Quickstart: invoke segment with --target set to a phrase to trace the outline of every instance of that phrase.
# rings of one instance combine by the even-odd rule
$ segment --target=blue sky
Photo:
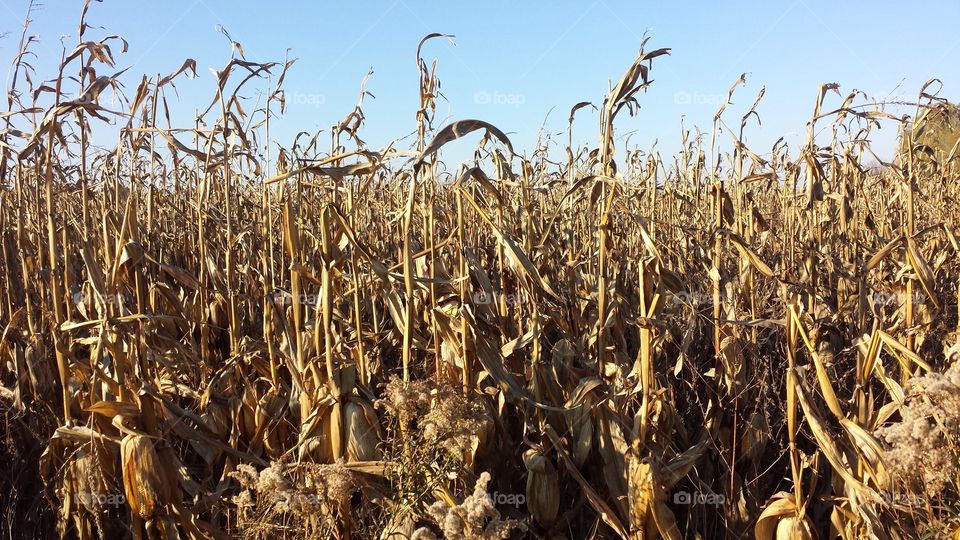
[[[420,38],[431,31],[457,35],[452,41],[434,40],[424,48],[426,60],[438,59],[443,98],[438,101],[437,123],[469,117],[489,121],[509,134],[518,150],[531,150],[543,123],[552,134],[564,132],[570,106],[581,101],[600,103],[610,81],[618,79],[635,57],[644,32],[651,37],[648,48],[671,47],[673,55],[656,59],[652,70],[653,86],[640,99],[642,109],[637,116],[617,118],[618,135],[634,132],[629,143],[646,149],[655,141],[666,154],[679,148],[681,116],[688,128],[697,125],[708,132],[713,112],[739,74],[746,71],[748,78],[725,117],[734,126],[764,85],[767,93],[759,109],[763,125],[749,124],[747,145],[762,154],[782,135],[799,145],[821,82],[837,82],[843,94],[855,88],[882,98],[913,100],[925,80],[938,76],[944,83],[942,95],[954,101],[960,96],[960,2],[851,2],[803,0],[780,2],[632,2],[612,0],[573,2],[433,2],[406,0],[277,3],[269,5],[249,1],[197,0],[154,2],[108,0],[93,3],[88,18],[90,38],[116,33],[130,41],[129,52],[117,58],[118,67],[128,67],[127,92],[132,95],[141,74],[168,74],[189,57],[198,61],[198,78],[178,82],[179,98],[168,96],[181,126],[188,127],[195,107],[204,108],[214,96],[214,79],[208,68],[221,68],[230,56],[229,44],[215,27],[222,24],[241,45],[250,61],[282,61],[287,47],[297,60],[285,83],[289,104],[286,116],[273,121],[274,140],[287,146],[297,131],[327,129],[354,107],[361,79],[370,67],[375,71],[366,88],[377,97],[364,103],[367,121],[360,135],[374,148],[414,131],[418,94],[415,49]],[[38,78],[52,78],[63,40],[72,48],[82,1],[50,0],[34,16],[30,32],[41,38],[34,48]],[[27,1],[0,0],[0,56],[7,65],[14,56]],[[596,144],[597,115],[580,111],[574,142]],[[888,122],[875,138],[879,152],[890,152],[896,136],[896,124]],[[466,154],[477,139],[456,142],[453,152]],[[828,102],[838,106],[842,97],[833,95]]]

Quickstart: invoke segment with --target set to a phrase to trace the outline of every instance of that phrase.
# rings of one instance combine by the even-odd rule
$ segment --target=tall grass
[[[438,66],[423,59],[434,33],[416,48],[420,88],[414,147],[369,148],[362,139],[364,97],[329,133],[301,136],[286,145],[270,139],[270,120],[285,110],[284,77],[294,61],[254,63],[231,37],[231,58],[218,72],[214,98],[192,127],[170,126],[170,89],[197,68],[191,59],[167,76],[145,76],[120,107],[106,106],[105,93],[118,91],[120,37],[91,39],[85,3],[76,48],[64,52],[57,77],[41,86],[31,67],[27,24],[14,62],[1,139],[0,402],[6,424],[2,460],[12,473],[0,495],[7,532],[16,537],[361,538],[941,538],[960,535],[960,427],[958,362],[958,169],[955,143],[931,147],[911,120],[944,105],[925,84],[912,117],[898,118],[859,94],[825,83],[815,95],[805,143],[796,151],[781,141],[763,152],[747,146],[748,125],[761,109],[762,90],[747,111],[734,112],[735,83],[707,133],[685,131],[676,157],[624,147],[618,163],[614,120],[640,106],[654,61],[668,61],[669,49],[644,49],[597,105],[601,124],[596,148],[565,147],[567,159],[554,163],[544,146],[524,158],[501,129],[476,119],[435,126]],[[877,165],[869,140],[881,125],[902,129],[904,141],[892,162]],[[444,163],[443,146],[470,133],[483,133],[471,161]],[[91,145],[92,123],[113,121],[117,146],[104,152]],[[267,86],[266,100],[246,101],[242,89]]]

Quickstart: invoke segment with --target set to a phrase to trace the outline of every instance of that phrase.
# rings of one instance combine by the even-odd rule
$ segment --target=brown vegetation
[[[669,50],[642,51],[599,104],[600,137],[596,148],[567,148],[565,161],[552,163],[544,147],[522,158],[502,131],[478,119],[433,126],[438,71],[421,58],[432,34],[416,50],[421,89],[414,149],[368,148],[360,137],[363,99],[329,134],[299,139],[272,157],[268,118],[284,110],[283,76],[292,64],[250,62],[235,42],[204,120],[182,130],[169,125],[168,97],[177,80],[197,67],[190,59],[168,77],[144,78],[119,112],[100,104],[106,91],[120,91],[113,75],[118,37],[90,40],[81,22],[81,39],[51,83],[27,76],[24,36],[0,130],[0,332],[0,409],[3,413],[3,525],[13,537],[254,538],[847,538],[944,538],[960,530],[958,440],[958,185],[956,152],[931,152],[908,130],[897,160],[872,171],[869,138],[878,125],[906,122],[829,83],[818,89],[804,145],[796,155],[781,140],[765,153],[749,149],[744,134],[763,94],[737,115],[720,107],[708,136],[684,131],[683,150],[673,158],[631,149],[616,163],[614,119],[638,106],[653,60]],[[441,160],[442,146],[471,132],[483,133],[472,161],[453,168]],[[89,144],[90,123],[110,118],[119,126],[117,147],[99,152]],[[238,96],[270,74],[276,82],[259,107]],[[940,103],[922,91],[914,118]]]

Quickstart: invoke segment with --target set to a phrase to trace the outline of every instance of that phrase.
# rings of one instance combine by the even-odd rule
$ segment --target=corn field
[[[8,538],[667,539],[960,538],[959,145],[927,145],[926,122],[954,110],[928,82],[904,117],[833,83],[812,90],[803,146],[750,149],[747,135],[762,110],[762,89],[752,102],[739,78],[705,130],[682,130],[682,150],[675,156],[618,146],[614,120],[641,107],[654,65],[669,61],[669,49],[645,46],[607,92],[570,108],[569,122],[593,108],[600,120],[596,147],[566,146],[559,161],[545,142],[528,155],[517,152],[502,128],[470,118],[435,126],[439,66],[425,59],[435,33],[415,47],[421,101],[410,106],[413,137],[375,150],[362,140],[366,91],[333,130],[273,141],[269,121],[285,111],[284,77],[295,61],[252,62],[234,40],[208,103],[200,103],[194,125],[171,126],[176,81],[197,73],[195,60],[124,90],[118,82],[122,37],[88,38],[86,2],[77,45],[64,51],[58,73],[42,84],[32,70],[26,24],[0,123],[0,360],[2,528]],[[871,151],[871,136],[882,126],[902,133],[895,159],[884,163]],[[444,145],[468,135],[481,135],[471,161],[444,162]],[[111,129],[115,146],[105,151],[91,144],[93,123]],[[268,87],[265,101],[240,97],[253,86]],[[123,96],[114,107],[104,103],[107,93]],[[735,93],[752,107],[730,107]]]

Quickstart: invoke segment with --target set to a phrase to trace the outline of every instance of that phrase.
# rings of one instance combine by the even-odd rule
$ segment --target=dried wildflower
[[[503,520],[487,491],[487,486],[491,479],[489,472],[483,472],[476,482],[473,493],[465,498],[461,504],[451,507],[442,501],[437,501],[427,509],[428,517],[442,529],[443,537],[449,540],[486,540],[507,539],[514,530],[527,530],[523,524],[515,520]],[[428,529],[422,528],[415,532],[413,536],[425,539],[436,538]]]
[[[340,508],[347,504],[357,487],[356,475],[340,463],[326,465],[310,464],[302,464],[301,467],[305,469],[305,488],[316,494],[319,499]]]
[[[385,387],[384,398],[377,403],[389,413],[399,419],[402,430],[406,430],[415,419],[430,408],[430,386],[429,381],[424,380],[404,382],[394,376]]]
[[[934,496],[941,493],[960,474],[960,460],[957,455],[960,448],[960,363],[956,363],[944,373],[931,373],[911,379],[906,385],[907,401],[901,409],[901,421],[879,429],[877,435],[890,445],[886,457],[892,472],[913,487],[922,486],[927,496]]]
[[[320,532],[329,530],[349,508],[349,502],[358,485],[354,474],[341,463],[331,464],[302,463],[295,465],[287,465],[274,461],[269,467],[258,472],[250,465],[240,465],[229,475],[237,480],[244,489],[231,500],[241,511],[241,516],[250,522],[269,523],[274,521],[281,522],[293,517],[305,523],[318,523]]]
[[[436,441],[453,455],[460,456],[475,446],[477,436],[485,427],[486,416],[484,407],[480,402],[468,399],[464,394],[448,386],[438,388],[436,393],[433,407],[425,416],[422,421],[425,436],[431,441]]]
[[[255,489],[256,486],[259,480],[259,476],[255,468],[248,464],[239,464],[234,472],[230,473],[229,476],[235,479],[246,489]]]
[[[255,504],[250,490],[245,489],[236,496],[232,497],[232,501],[238,508],[246,508],[253,507]]]
[[[427,380],[404,382],[394,378],[386,385],[385,398],[378,403],[391,415],[399,419],[402,433],[407,433],[412,429],[419,432],[428,443],[434,444],[455,456],[461,457],[479,443],[478,434],[484,431],[488,420],[485,409],[481,402],[470,398],[454,387],[447,385],[439,385]]]
[[[260,493],[269,493],[287,491],[290,487],[290,482],[283,474],[283,465],[278,462],[273,462],[269,468],[260,471],[258,482],[256,490]]]

